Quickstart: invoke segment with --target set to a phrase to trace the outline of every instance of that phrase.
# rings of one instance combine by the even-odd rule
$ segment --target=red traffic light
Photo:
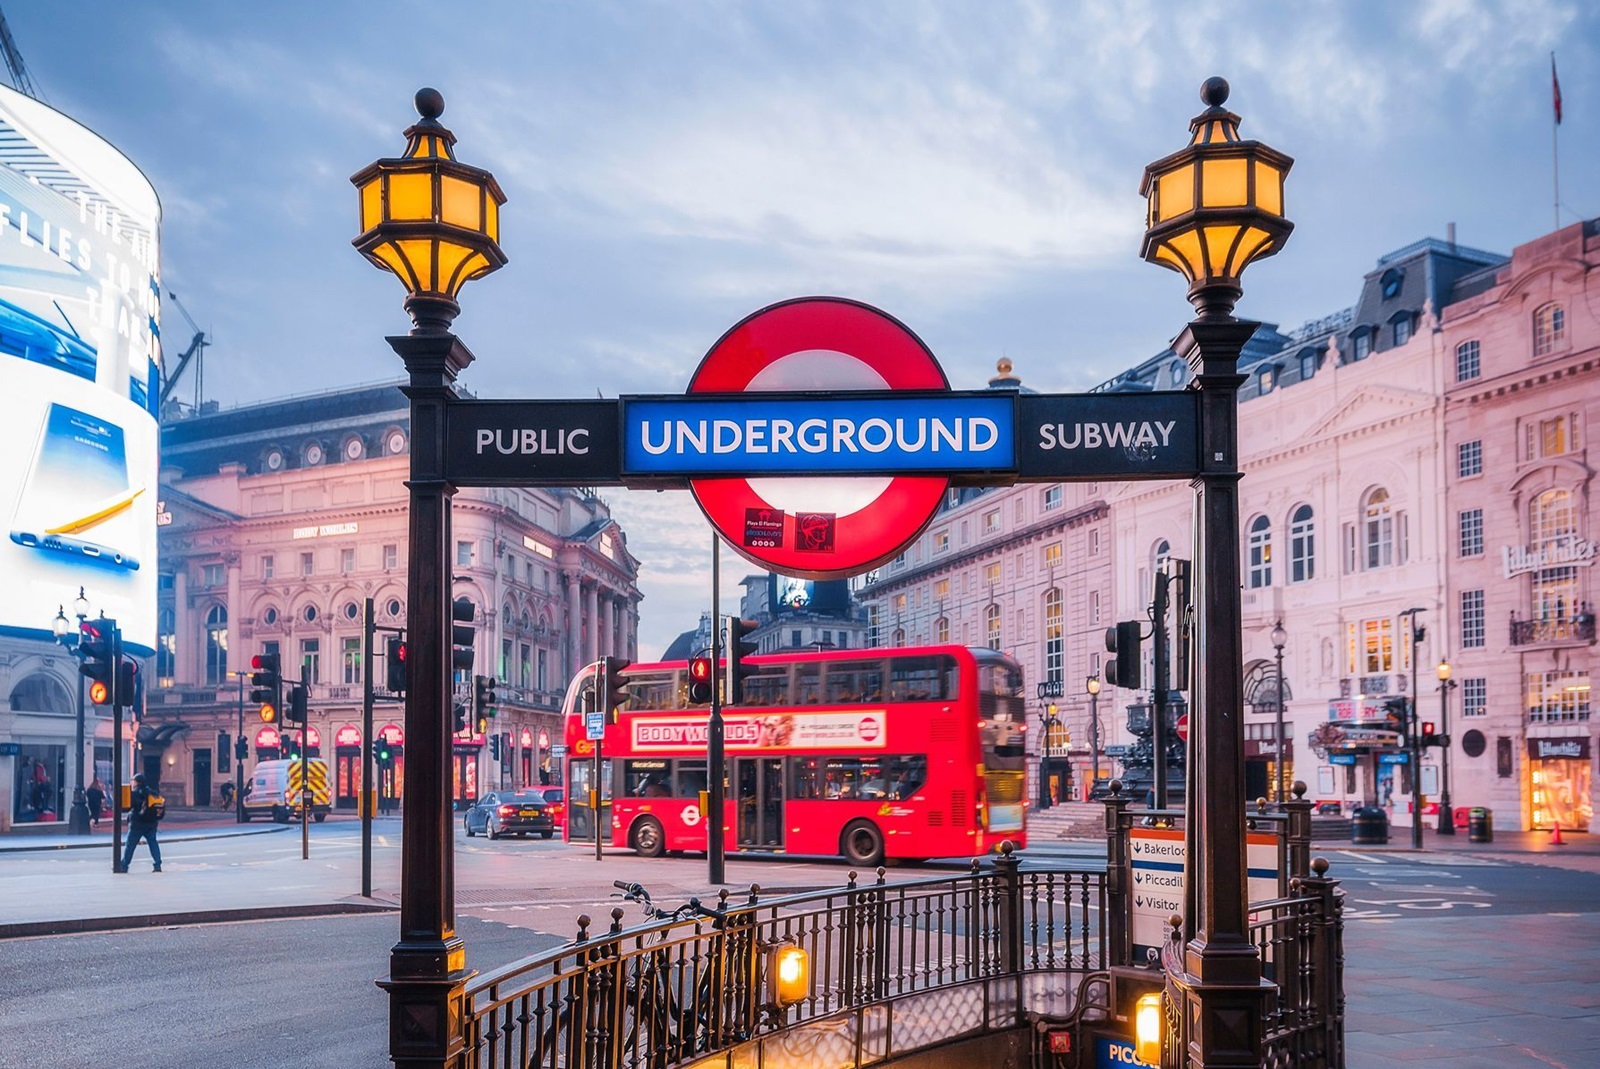
[[[1436,726],[1434,722],[1426,721],[1422,725],[1422,735],[1427,736],[1433,736],[1436,732]]]
[[[697,657],[690,661],[689,672],[691,680],[696,683],[706,683],[710,681],[712,674],[712,667],[709,657]]]
[[[395,655],[397,660],[402,663],[406,662],[407,656],[407,645],[404,641],[395,644]]]

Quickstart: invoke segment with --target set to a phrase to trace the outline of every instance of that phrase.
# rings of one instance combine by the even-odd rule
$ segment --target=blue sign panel
[[[765,399],[759,394],[623,398],[623,478],[715,476],[946,474],[1011,471],[1016,466],[1015,395],[899,392],[884,394],[781,395]]]
[[[1409,754],[1402,752],[1398,753],[1386,753],[1378,755],[1379,765],[1392,765],[1407,764],[1409,761]]]
[[[1136,1055],[1136,1047],[1132,1042],[1101,1036],[1095,1041],[1095,1069],[1127,1069],[1131,1067],[1138,1069],[1155,1069],[1146,1062],[1139,1060]]]
[[[603,740],[605,732],[606,720],[605,713],[600,711],[591,711],[584,714],[587,740],[596,741]]]
[[[1330,764],[1346,766],[1353,766],[1357,764],[1357,756],[1354,754],[1331,754],[1329,758]]]

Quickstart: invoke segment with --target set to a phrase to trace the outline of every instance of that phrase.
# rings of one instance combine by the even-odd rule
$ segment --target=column
[[[228,562],[226,575],[228,623],[227,628],[227,666],[230,671],[246,670],[251,660],[245,653],[242,644],[240,620],[243,612],[241,600],[241,568],[238,557],[234,558]],[[233,686],[233,680],[224,680],[228,685]]]
[[[186,561],[180,560],[174,572],[174,608],[175,664],[174,681],[176,685],[194,685],[200,678],[195,667],[204,657],[196,651],[203,650],[203,644],[198,638],[188,597]]]
[[[614,605],[610,596],[599,592],[597,582],[597,610],[596,617],[597,639],[597,659],[611,655],[613,651],[611,630],[614,617]]]
[[[587,637],[584,644],[585,654],[582,663],[591,663],[598,659],[599,637],[598,630],[597,584],[590,582],[583,587],[584,614],[582,620],[582,633]]]
[[[566,674],[568,679],[575,677],[582,665],[582,618],[580,606],[580,574],[574,570],[562,573],[567,586],[567,669]]]

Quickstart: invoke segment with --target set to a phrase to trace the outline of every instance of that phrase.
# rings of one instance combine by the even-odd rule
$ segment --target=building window
[[[1248,582],[1251,589],[1270,587],[1272,583],[1272,568],[1271,564],[1272,552],[1270,522],[1265,515],[1257,517],[1250,525],[1248,545],[1249,562],[1248,567]]]
[[[950,629],[948,617],[940,616],[935,623],[935,640],[939,643],[948,643],[950,640]],[[841,639],[845,638],[845,632],[840,632]]]
[[[536,650],[535,679],[536,689],[542,692],[549,690],[548,665],[548,650],[541,648]]]
[[[341,549],[341,574],[348,575],[352,573],[356,570],[356,551],[354,547],[346,547]]]
[[[1299,355],[1299,376],[1302,381],[1311,379],[1317,370],[1318,362],[1318,355],[1315,350],[1305,349]]]
[[[509,682],[512,677],[510,673],[513,653],[513,641],[508,638],[503,638],[501,647],[497,678]],[[509,615],[509,606],[505,612]]]
[[[1367,497],[1363,512],[1363,542],[1365,549],[1365,568],[1369,570],[1393,565],[1394,561],[1394,515],[1387,490],[1380,487],[1372,491]]]
[[[950,596],[950,581],[947,577],[936,581],[934,585],[934,595],[936,600],[942,601]]]
[[[1376,618],[1352,622],[1347,625],[1347,673],[1353,675],[1372,675],[1388,673],[1394,669],[1394,621],[1389,618]]]
[[[1534,618],[1543,623],[1565,623],[1572,619],[1577,610],[1578,586],[1578,571],[1576,567],[1565,566],[1535,571],[1531,577],[1531,605]]]
[[[1001,513],[998,508],[984,514],[983,521],[984,526],[983,531],[984,535],[989,535],[997,533],[1001,530]]]
[[[1572,491],[1556,488],[1539,493],[1530,503],[1528,529],[1530,541],[1537,546],[1556,540],[1569,538],[1577,535],[1577,517]]]
[[[1483,717],[1487,715],[1487,690],[1485,678],[1470,678],[1462,680],[1462,717]]]
[[[1581,419],[1579,412],[1571,412],[1544,419],[1530,421],[1524,425],[1524,460],[1528,461],[1567,454],[1581,447],[1580,435]]]
[[[519,643],[518,678],[518,687],[526,689],[532,685],[532,649],[530,643]]]
[[[1456,382],[1465,382],[1478,378],[1481,373],[1480,344],[1478,340],[1470,340],[1459,344],[1456,349]]]
[[[472,563],[472,541],[457,541],[456,545],[455,566],[460,567],[469,567]]]
[[[1057,542],[1043,547],[1042,554],[1042,562],[1045,568],[1050,569],[1060,567],[1063,561],[1063,548],[1061,543]]]
[[[1259,394],[1265,394],[1270,393],[1274,387],[1275,381],[1275,369],[1272,365],[1262,366],[1259,372]]]
[[[1061,485],[1055,485],[1046,488],[1042,494],[1042,511],[1050,511],[1061,506],[1063,498],[1063,493]]]
[[[1014,500],[1014,521],[1019,527],[1025,522],[1025,499],[1019,495]]]
[[[1303,504],[1292,513],[1290,529],[1291,570],[1290,581],[1294,583],[1306,582],[1315,578],[1315,540],[1314,515],[1311,506]]]
[[[1479,475],[1482,471],[1482,444],[1480,439],[1458,444],[1458,477],[1465,478]]]
[[[386,544],[382,546],[382,567],[386,570],[391,570],[397,567],[398,563],[398,546],[395,544]]]
[[[274,556],[269,554],[261,556],[261,576],[263,580],[270,580],[274,578],[275,572],[275,560]]]
[[[1046,592],[1044,599],[1044,667],[1046,680],[1054,681],[1064,679],[1064,601],[1061,589],[1053,588]]]
[[[1564,308],[1559,304],[1554,303],[1541,306],[1534,314],[1534,354],[1536,358],[1548,355],[1562,347],[1565,341],[1565,321]]]
[[[948,552],[950,548],[950,532],[946,530],[936,532],[933,536],[933,550],[934,556]]]
[[[792,629],[790,635],[790,641],[789,645],[792,647],[797,647],[801,646],[803,639],[802,631],[799,629]]]
[[[314,684],[320,682],[320,640],[316,638],[308,638],[300,640],[300,649],[303,678],[307,684]]]
[[[1408,312],[1392,320],[1392,327],[1393,343],[1396,348],[1403,346],[1408,343],[1412,335],[1412,318]]]
[[[164,688],[169,688],[175,685],[176,647],[175,624],[175,611],[171,608],[162,608],[158,613],[158,640],[156,652],[156,667],[157,685]]]
[[[1352,339],[1352,360],[1361,361],[1370,356],[1372,343],[1370,332],[1365,329],[1360,333],[1355,335]]]
[[[1462,591],[1460,595],[1460,623],[1459,628],[1462,648],[1482,648],[1485,644],[1485,619],[1484,590]]]
[[[869,605],[867,611],[868,615],[866,640],[869,647],[878,647],[880,643],[880,617],[878,605]]]
[[[1463,557],[1480,557],[1484,551],[1483,524],[1483,510],[1478,508],[1461,511],[1458,517],[1459,539],[1459,554]]]
[[[302,577],[311,577],[314,573],[314,552],[307,551],[300,554],[300,573]]]
[[[1530,722],[1561,722],[1588,721],[1590,714],[1590,679],[1587,671],[1528,672],[1527,685],[1528,718]]]
[[[896,571],[904,570],[907,565],[907,555],[901,552],[891,563],[891,570]]]
[[[907,604],[907,595],[903,593],[894,595],[891,600],[892,609],[897,616],[902,616],[906,610]]]
[[[341,674],[343,684],[358,684],[363,682],[361,658],[362,654],[362,639],[358,637],[346,637],[341,640]]]
[[[1001,611],[999,606],[995,604],[989,604],[985,610],[986,632],[986,644],[993,650],[1001,650]]]
[[[1087,541],[1088,545],[1088,555],[1094,556],[1099,554],[1100,548],[1100,533],[1097,528],[1093,528],[1088,531]]]
[[[1000,562],[995,562],[984,566],[984,580],[986,584],[992,587],[1000,583],[1002,576],[1001,574],[1002,566]]]
[[[228,612],[226,607],[217,604],[209,610],[205,620],[206,636],[206,684],[218,687],[227,681]]]
[[[1096,590],[1089,592],[1088,598],[1089,606],[1089,621],[1091,625],[1099,625],[1102,621],[1100,592]]]
[[[225,580],[224,566],[218,563],[203,565],[202,569],[201,586],[209,588],[221,586]]]

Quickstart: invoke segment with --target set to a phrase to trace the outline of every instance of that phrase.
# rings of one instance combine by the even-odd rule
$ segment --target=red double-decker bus
[[[784,653],[748,659],[755,672],[743,684],[743,705],[724,709],[728,783],[723,834],[728,851],[842,856],[865,867],[887,858],[915,859],[982,855],[1006,839],[1025,846],[1025,710],[1021,669],[1014,659],[991,649],[949,646]],[[590,789],[599,786],[602,841],[652,857],[671,851],[705,851],[708,829],[701,796],[708,789],[706,704],[690,704],[686,662],[635,665],[628,669],[630,700],[597,747],[586,736],[585,711],[594,707],[595,666],[586,667],[570,684],[565,703],[568,756],[568,841],[593,842],[596,815],[589,803]]]

